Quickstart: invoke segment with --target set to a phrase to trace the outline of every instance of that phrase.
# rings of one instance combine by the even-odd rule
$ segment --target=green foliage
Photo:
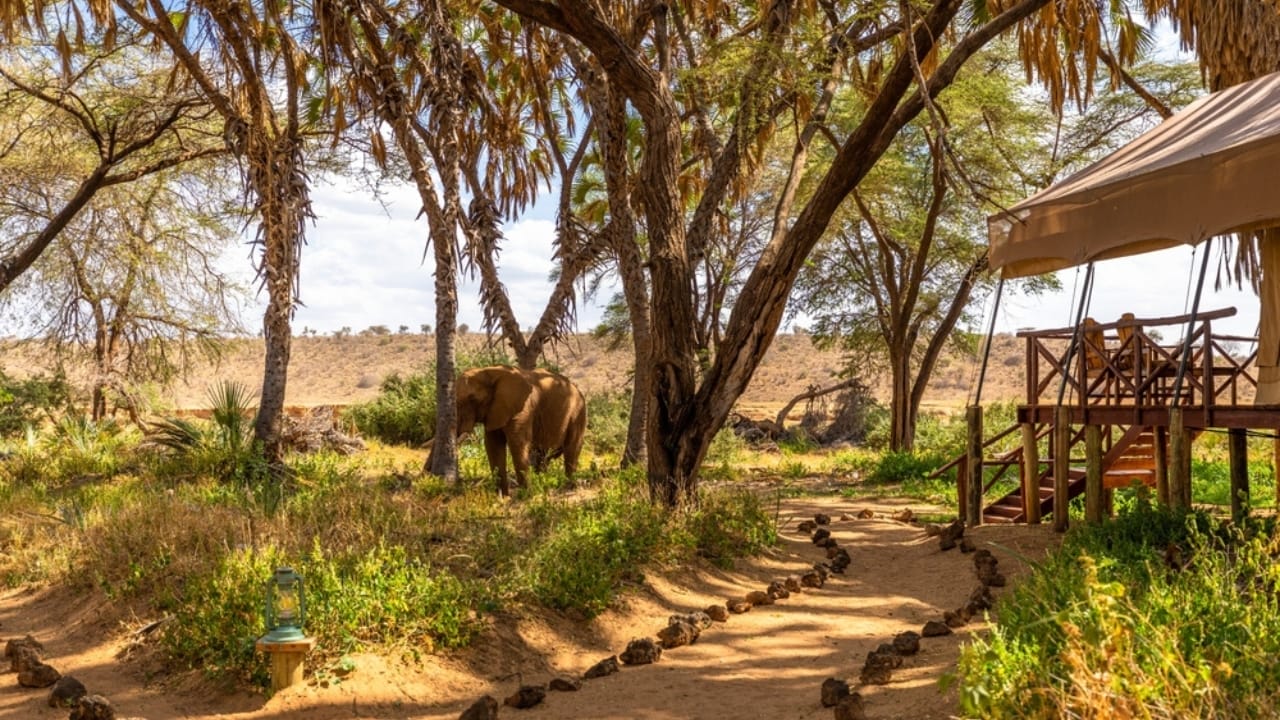
[[[434,432],[436,413],[436,389],[434,364],[428,364],[423,370],[403,376],[398,373],[389,374],[382,382],[379,396],[370,402],[352,406],[346,412],[346,416],[364,436],[375,438],[385,443],[415,446],[423,445]]]
[[[158,451],[164,461],[158,469],[158,473],[178,476],[211,476],[226,482],[248,484],[264,479],[268,474],[261,453],[256,450],[253,440],[252,413],[255,399],[252,391],[242,384],[234,381],[224,381],[209,388],[208,395],[212,410],[209,422],[170,417],[153,423],[148,427],[143,446]]]
[[[39,374],[23,380],[18,380],[0,372],[0,437],[13,437],[24,432],[25,428],[38,426],[44,421],[52,420],[62,414],[69,412],[71,404],[71,389],[64,376],[59,372],[50,377]]]
[[[623,580],[639,580],[641,568],[663,541],[666,523],[663,511],[651,503],[639,489],[612,485],[593,500],[572,504],[543,499],[542,506],[530,509],[550,529],[545,542],[531,552],[528,559],[526,583],[535,599],[549,607],[577,611],[591,617],[604,610]]]
[[[758,554],[777,543],[776,515],[771,515],[758,494],[742,490],[727,490],[704,494],[697,506],[684,520],[687,530],[691,534],[698,554],[721,567],[731,567],[735,558]]]
[[[879,460],[866,478],[871,482],[882,483],[899,483],[922,478],[944,463],[943,459],[936,455],[889,451],[882,454]]]
[[[1106,524],[1072,531],[1061,549],[998,603],[999,626],[987,639],[979,639],[963,650],[959,668],[961,702],[966,715],[982,717],[1052,718],[1089,716],[1242,718],[1273,717],[1280,704],[1271,657],[1280,651],[1280,608],[1277,601],[1279,538],[1272,520],[1233,527],[1201,513],[1177,513],[1137,502],[1131,511]]]
[[[595,456],[610,453],[619,454],[626,444],[631,405],[631,390],[594,393],[586,397],[588,425],[586,440]]]
[[[434,435],[436,420],[436,367],[434,363],[426,363],[421,370],[402,376],[398,373],[392,373],[383,380],[378,397],[369,402],[352,406],[346,412],[346,416],[364,436],[374,438],[389,444],[421,446]],[[489,348],[457,356],[456,363],[459,373],[473,368],[512,363],[500,348]]]

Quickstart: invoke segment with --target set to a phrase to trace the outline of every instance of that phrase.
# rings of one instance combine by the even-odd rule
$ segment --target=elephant
[[[506,465],[507,450],[510,449],[517,485],[526,485],[531,458],[535,470],[542,472],[550,460],[563,454],[566,478],[572,482],[582,448],[587,420],[586,405],[583,395],[571,381],[559,374],[540,369],[528,371],[508,366],[491,366],[466,371],[459,376],[456,386],[457,436],[461,437],[471,432],[478,423],[483,425],[486,452],[491,469],[496,475],[500,494],[507,497],[510,493]],[[427,466],[431,465],[433,455],[429,452]]]

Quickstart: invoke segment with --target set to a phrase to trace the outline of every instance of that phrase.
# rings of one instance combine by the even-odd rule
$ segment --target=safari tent
[[[1159,318],[1125,317],[1101,324],[1081,314],[1073,327],[1019,332],[1026,342],[1027,391],[1015,426],[984,439],[979,408],[970,408],[970,437],[967,455],[957,461],[962,512],[969,522],[1037,522],[1042,512],[1053,513],[1055,526],[1065,529],[1068,499],[1084,493],[1090,519],[1106,513],[1112,489],[1136,483],[1153,487],[1164,503],[1190,505],[1189,452],[1196,435],[1213,429],[1231,434],[1233,507],[1242,512],[1248,492],[1244,443],[1249,429],[1280,429],[1280,230],[1280,72],[1201,98],[1108,157],[988,219],[990,265],[1010,279],[1181,245],[1192,245],[1232,233],[1258,233],[1262,281],[1260,338],[1234,338],[1213,332],[1212,321],[1234,313],[1234,309],[1200,311],[1199,290],[1189,315]],[[1018,489],[990,503],[985,495],[996,478],[1016,467],[1022,480]],[[1021,429],[1022,448],[990,458],[983,456],[995,443]],[[1257,350],[1243,359],[1232,354],[1233,342],[1256,340]],[[1073,448],[1083,448],[1083,467],[1072,458]],[[1168,325],[1173,332],[1147,333],[1156,325]]]

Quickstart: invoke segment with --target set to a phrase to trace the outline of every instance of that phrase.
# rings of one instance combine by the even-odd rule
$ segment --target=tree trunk
[[[255,423],[255,439],[262,444],[263,455],[271,469],[280,469],[283,465],[283,449],[280,436],[291,348],[291,333],[290,316],[292,312],[292,275],[288,273],[286,281],[268,274],[268,287],[269,301],[264,317],[265,356],[263,381],[258,414]]]
[[[915,415],[916,408],[911,404],[912,397],[910,381],[909,353],[898,350],[891,359],[891,419],[890,448],[894,451],[910,452],[914,447]]]
[[[620,248],[618,259],[620,272],[631,323],[634,354],[633,389],[626,442],[620,463],[624,467],[640,462],[645,458],[647,413],[650,387],[652,380],[652,362],[649,354],[653,336],[649,324],[650,311],[644,274],[638,249],[633,240]]]

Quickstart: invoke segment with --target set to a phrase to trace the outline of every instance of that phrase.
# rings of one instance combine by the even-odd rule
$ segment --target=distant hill
[[[390,374],[420,371],[435,355],[434,337],[415,334],[394,334],[381,336],[303,337],[294,338],[286,400],[289,406],[346,405],[368,401],[377,395],[381,381]],[[784,334],[777,337],[739,404],[739,411],[757,418],[776,413],[787,401],[812,385],[825,386],[838,382],[842,364],[840,352],[816,349],[806,334]],[[187,378],[155,399],[160,410],[205,408],[207,387],[223,378],[239,381],[254,389],[260,387],[263,344],[259,338],[233,340],[219,365],[199,363],[188,369]],[[553,362],[588,394],[629,387],[632,362],[629,350],[608,351],[603,343],[587,335],[577,335],[550,352]],[[978,372],[977,358],[950,354],[941,360],[924,403],[926,410],[953,411],[963,406]],[[1018,398],[1022,394],[1023,345],[1010,335],[1000,335],[993,347],[983,400]],[[21,377],[48,368],[48,355],[37,342],[3,342],[3,367],[6,372]],[[862,377],[880,399],[887,400],[887,383],[870,371]],[[482,335],[470,334],[461,339],[461,352],[478,350],[486,343]],[[85,373],[71,369],[72,380],[83,379]]]

